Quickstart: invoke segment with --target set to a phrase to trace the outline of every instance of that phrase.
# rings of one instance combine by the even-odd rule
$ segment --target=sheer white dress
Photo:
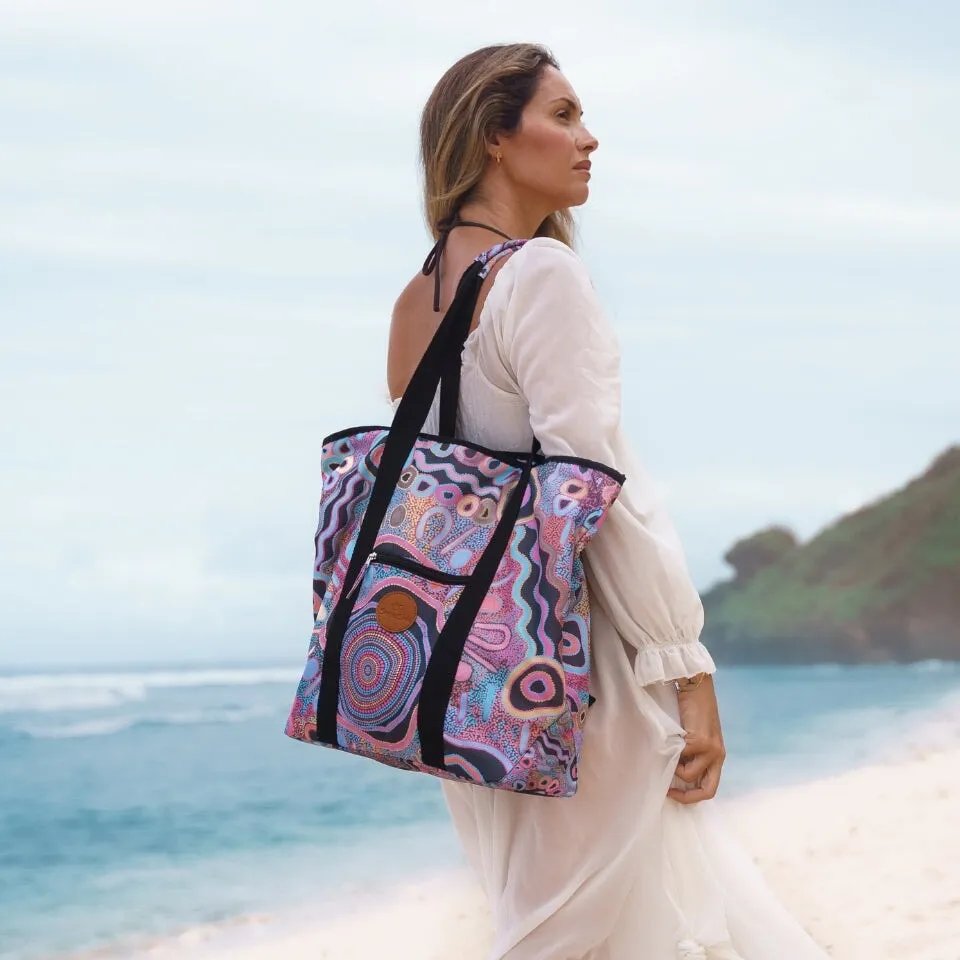
[[[596,698],[585,727],[578,792],[570,799],[544,798],[443,781],[444,794],[465,853],[486,894],[495,922],[490,960],[823,960],[827,957],[775,897],[752,860],[726,828],[713,800],[685,806],[665,797],[670,785],[684,786],[674,774],[684,744],[672,679],[716,668],[700,637],[704,613],[675,530],[621,431],[620,351],[616,335],[603,313],[584,265],[570,247],[538,237],[513,254],[495,277],[475,329],[465,343],[458,423],[459,436],[496,449],[528,450],[535,432],[545,453],[574,455],[609,463],[627,476],[623,491],[584,555],[592,606],[592,692]],[[425,428],[436,431],[436,400]]]

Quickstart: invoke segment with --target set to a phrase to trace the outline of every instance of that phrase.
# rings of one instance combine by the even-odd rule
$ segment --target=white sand
[[[755,856],[770,884],[820,944],[840,960],[960,960],[960,750],[932,754],[898,765],[867,767],[829,780],[757,795],[727,808],[730,824]]]
[[[758,861],[771,885],[792,912],[836,960],[960,960],[960,752],[933,753],[900,764],[865,768],[815,783],[760,793],[734,802],[720,799],[732,827]],[[463,873],[397,891],[395,897],[312,926],[286,932],[270,922],[198,942],[169,942],[143,955],[151,960],[290,960],[381,960],[484,960],[489,920],[478,891]]]

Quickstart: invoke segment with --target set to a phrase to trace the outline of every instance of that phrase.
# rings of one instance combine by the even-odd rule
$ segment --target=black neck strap
[[[468,226],[482,228],[497,234],[507,240],[513,239],[496,227],[479,222],[457,218],[443,223],[438,227],[439,237],[434,246],[428,254],[422,268],[423,275],[428,276],[432,273],[434,274],[434,312],[440,312],[441,262],[442,257],[450,231],[459,226]]]

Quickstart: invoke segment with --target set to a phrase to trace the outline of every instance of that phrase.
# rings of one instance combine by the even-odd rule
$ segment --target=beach
[[[219,668],[0,675],[0,960],[283,960],[288,957],[484,960],[492,926],[481,895],[466,867],[437,780],[291,741],[281,733],[299,670],[295,667]],[[909,666],[729,667],[716,679],[728,752],[719,796],[698,811],[720,819],[756,861],[784,904],[833,957],[905,960],[960,960],[960,731],[960,664],[939,661]]]
[[[825,779],[780,789],[768,788],[734,800],[717,799],[732,832],[745,844],[781,900],[835,960],[959,960],[960,946],[960,750],[920,750],[909,760],[865,767]],[[326,960],[371,960],[387,956],[404,960],[485,960],[490,921],[480,893],[466,873],[461,871],[398,889],[390,895],[360,903],[323,921],[279,924],[265,919],[223,932],[193,930],[182,939],[167,941],[140,955],[146,960],[272,960],[305,955]]]
[[[926,753],[906,762],[862,768],[839,777],[754,796],[731,806],[730,823],[762,868],[771,885],[819,943],[842,960],[958,960],[960,950],[960,750]]]

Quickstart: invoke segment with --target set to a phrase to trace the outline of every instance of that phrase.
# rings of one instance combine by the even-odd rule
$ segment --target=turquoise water
[[[201,924],[325,903],[411,874],[424,876],[461,861],[436,780],[287,740],[280,731],[300,672],[294,667],[237,670],[195,669],[60,675],[0,675],[0,958],[31,960],[122,944],[121,951]],[[729,754],[720,795],[732,797],[766,786],[803,781],[924,748],[960,744],[960,665],[932,662],[905,667],[725,668],[716,678]]]

